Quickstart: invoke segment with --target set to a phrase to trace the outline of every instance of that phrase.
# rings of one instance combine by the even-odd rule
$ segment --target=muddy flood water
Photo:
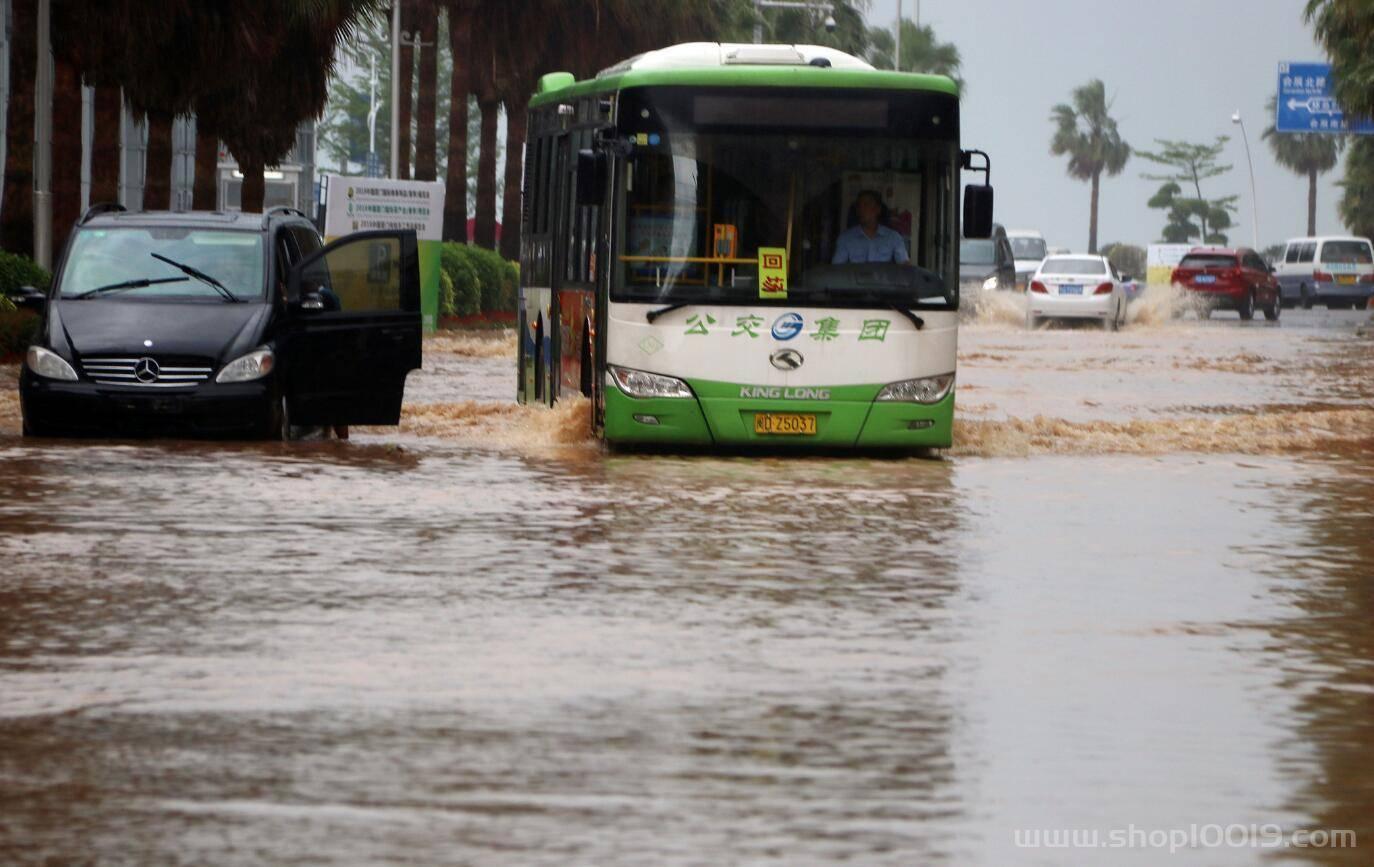
[[[926,459],[609,455],[588,439],[585,403],[546,412],[514,406],[509,334],[447,334],[429,341],[400,430],[355,431],[352,441],[251,444],[21,440],[13,367],[0,369],[0,864],[515,864],[1374,864],[1374,338],[1360,333],[1368,312],[1285,311],[1281,324],[1159,317],[1146,300],[1118,334],[1075,327],[1026,332],[1015,309],[991,308],[962,331],[956,448]],[[1354,831],[1356,847],[1293,845],[1294,833]],[[1072,831],[1080,849],[1056,848],[1053,833]]]

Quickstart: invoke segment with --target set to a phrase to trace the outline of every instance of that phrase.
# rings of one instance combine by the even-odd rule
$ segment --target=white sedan
[[[1052,256],[1044,260],[1032,276],[1027,294],[1027,327],[1036,328],[1043,319],[1089,319],[1101,322],[1105,330],[1114,331],[1126,321],[1127,300],[1121,277],[1104,256],[1076,254]]]

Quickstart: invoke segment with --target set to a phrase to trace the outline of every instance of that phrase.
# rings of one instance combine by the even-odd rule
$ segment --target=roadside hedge
[[[32,340],[39,323],[38,316],[27,310],[17,310],[7,296],[9,292],[26,285],[42,289],[48,288],[51,278],[50,273],[27,257],[0,251],[0,358],[23,352]]]
[[[514,312],[519,284],[518,264],[503,259],[496,252],[465,244],[450,242],[443,245],[441,259],[442,313],[448,316],[469,316],[481,313]]]

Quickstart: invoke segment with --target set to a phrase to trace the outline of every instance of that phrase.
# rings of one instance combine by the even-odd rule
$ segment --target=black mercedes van
[[[263,214],[204,212],[129,212],[118,206],[98,205],[87,211],[71,234],[47,292],[26,288],[16,300],[43,313],[40,335],[28,351],[19,380],[24,432],[28,436],[152,434],[288,438],[303,426],[398,425],[406,375],[421,365],[420,277],[414,231],[365,231],[324,244],[312,223],[301,212],[280,207]]]

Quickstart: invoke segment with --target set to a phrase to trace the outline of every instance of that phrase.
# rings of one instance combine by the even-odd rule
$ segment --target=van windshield
[[[960,242],[960,265],[996,265],[996,252],[995,241],[988,239],[978,239],[970,240],[966,239]]]
[[[1040,260],[1045,258],[1047,254],[1047,246],[1044,240],[1037,238],[1030,238],[1014,237],[1009,239],[1012,249],[1014,258],[1020,260]]]
[[[1374,264],[1374,258],[1368,241],[1328,241],[1322,246],[1321,259],[1322,263],[1343,264]]]
[[[154,254],[189,266],[217,280],[238,300],[253,300],[264,296],[264,256],[262,238],[258,232],[180,227],[81,228],[72,242],[62,271],[60,293],[65,298],[87,295],[98,288],[147,280],[151,285],[129,287],[117,297],[156,298],[221,299],[217,289],[199,280],[189,279],[181,269],[157,258]]]

